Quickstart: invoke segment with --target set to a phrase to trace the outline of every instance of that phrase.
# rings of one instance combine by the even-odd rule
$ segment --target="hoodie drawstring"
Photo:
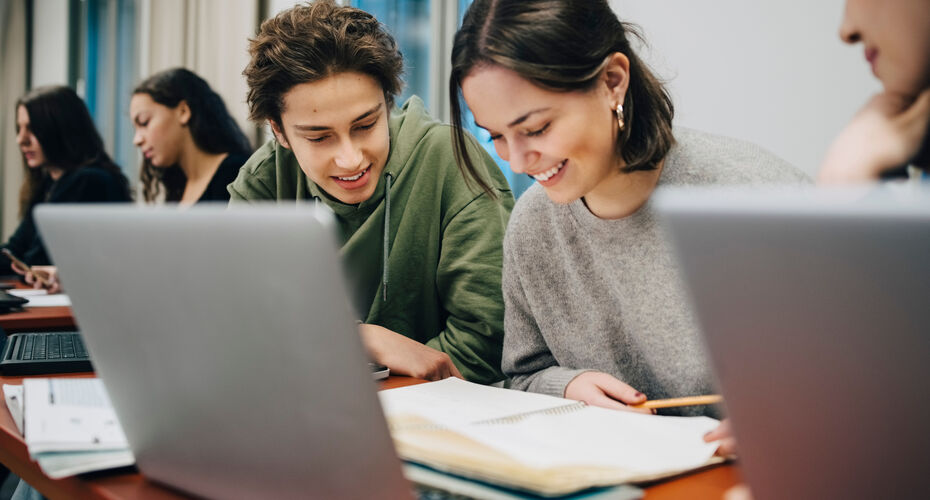
[[[383,234],[383,263],[382,267],[383,279],[382,277],[383,286],[382,293],[383,301],[387,301],[389,274],[389,267],[388,263],[389,253],[390,207],[390,193],[393,176],[386,172],[385,175],[385,212]]]

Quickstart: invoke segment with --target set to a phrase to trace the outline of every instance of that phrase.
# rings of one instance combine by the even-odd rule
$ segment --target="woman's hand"
[[[361,324],[359,328],[362,339],[373,361],[387,366],[392,374],[403,375],[434,381],[454,376],[459,378],[463,377],[448,355],[381,326],[370,324]]]
[[[703,438],[705,442],[721,441],[715,453],[716,455],[724,457],[737,454],[737,444],[732,432],[729,419],[724,419],[717,428],[707,433]]]
[[[916,99],[889,93],[878,94],[865,105],[835,140],[829,149],[818,176],[818,184],[861,183],[876,180],[884,171],[905,165],[916,157],[924,145],[930,122],[930,88],[918,95]]]
[[[566,387],[564,397],[566,398],[585,402],[586,404],[605,408],[639,412],[649,414],[655,413],[648,409],[635,409],[628,406],[629,405],[642,403],[646,401],[646,396],[632,387],[622,382],[616,378],[606,373],[593,371],[583,373],[574,378]]]
[[[17,273],[24,276],[24,281],[35,289],[46,289],[49,294],[60,293],[61,289],[56,266],[34,266],[25,269],[15,263],[11,263],[11,268]]]
[[[30,271],[25,273],[24,278],[25,282],[32,285],[36,289],[46,289],[49,294],[52,294],[61,292],[60,282],[58,280],[57,266],[32,266]]]

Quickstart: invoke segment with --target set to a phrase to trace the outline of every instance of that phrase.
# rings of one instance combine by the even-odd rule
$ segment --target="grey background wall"
[[[846,46],[837,35],[843,12],[844,0],[699,0],[610,0],[620,18],[640,24],[649,46],[642,55],[668,83],[677,107],[676,124],[740,138],[760,144],[813,175],[833,137],[869,96],[880,89],[864,60],[861,47]]]

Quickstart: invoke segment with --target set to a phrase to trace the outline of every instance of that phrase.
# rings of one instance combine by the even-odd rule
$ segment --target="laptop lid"
[[[342,280],[333,217],[326,209],[314,207],[196,207],[192,209],[48,204],[34,212],[41,233],[59,270],[92,359],[107,389],[141,471],[150,478],[206,498],[336,498],[403,497],[411,495],[392,446]]]
[[[679,189],[659,192],[654,202],[669,231],[693,301],[739,443],[744,474],[756,499],[889,498],[926,498],[930,492],[925,473],[930,469],[930,389],[930,194],[927,190],[897,191],[890,189],[785,192]]]

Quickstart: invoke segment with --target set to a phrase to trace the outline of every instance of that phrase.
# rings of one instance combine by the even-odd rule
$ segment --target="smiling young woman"
[[[515,172],[529,174],[538,182],[521,197],[513,212],[504,243],[505,334],[502,367],[515,388],[562,396],[609,408],[625,409],[644,400],[712,393],[712,382],[693,318],[675,266],[648,200],[657,187],[672,185],[799,183],[807,181],[801,172],[753,144],[672,126],[673,106],[666,90],[630,47],[630,26],[620,22],[606,0],[476,0],[468,11],[453,44],[450,89],[457,144],[462,144],[460,93],[473,113],[477,124],[490,132],[498,152]],[[459,148],[460,165],[467,176],[475,173],[469,153]],[[669,413],[718,415],[715,408],[691,407]]]
[[[449,127],[432,120],[417,96],[395,109],[394,100],[400,91],[403,60],[393,39],[370,13],[323,0],[291,8],[264,22],[250,47],[251,61],[245,71],[252,119],[269,123],[275,137],[251,157],[229,189],[233,200],[316,200],[334,211],[345,243],[341,250],[355,294],[362,338],[372,357],[395,373],[433,379],[456,375],[479,383],[501,380],[500,364],[503,312],[500,286],[503,232],[514,202],[505,179],[491,158],[469,137],[463,139],[487,191],[473,190],[456,170]]]

